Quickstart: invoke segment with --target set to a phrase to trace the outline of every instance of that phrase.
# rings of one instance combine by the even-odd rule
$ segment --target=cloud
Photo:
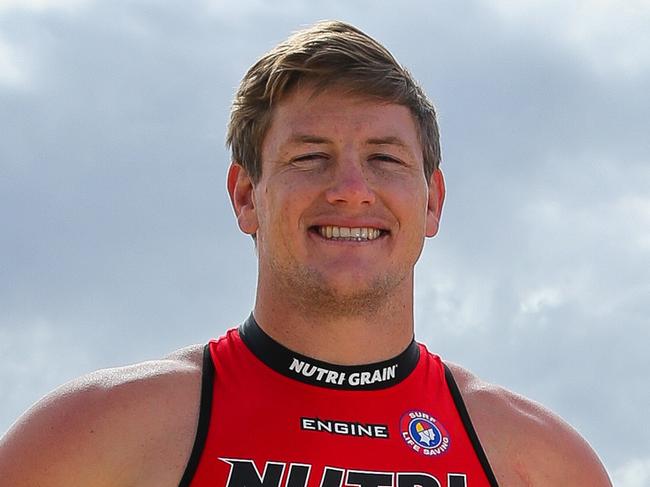
[[[16,47],[11,45],[0,37],[0,87],[13,89],[18,88],[24,88],[29,81],[29,77],[27,69],[25,65],[24,54],[19,51]]]
[[[57,10],[71,12],[77,11],[83,7],[90,5],[95,0],[0,0],[0,15],[3,11],[22,10],[36,12],[41,12],[53,10]]]
[[[612,476],[613,484],[617,487],[647,487],[650,483],[650,459],[633,459],[614,471]]]
[[[650,251],[650,197],[639,194],[627,195],[621,198],[617,205],[618,221],[627,221],[631,223],[633,227],[630,232],[632,238],[629,239],[630,248],[631,252],[638,249]]]
[[[551,45],[557,42],[559,47],[567,47],[587,60],[594,72],[608,76],[636,76],[646,74],[650,65],[650,31],[646,28],[650,21],[650,4],[644,0],[627,0],[622,3],[616,0],[569,1],[553,0],[491,0],[483,2],[487,6],[495,10],[510,28],[519,30],[530,29],[538,35],[546,37]]]
[[[521,299],[520,310],[521,308],[522,313],[529,314],[539,313],[546,308],[552,307],[556,307],[562,304],[564,300],[563,296],[564,292],[560,288],[547,286],[532,290],[524,294]]]
[[[72,343],[68,340],[65,333],[57,332],[66,328],[66,324],[54,322],[44,317],[34,317],[24,320],[16,316],[8,316],[4,311],[0,317],[0,355],[3,361],[0,371],[0,381],[3,401],[0,405],[0,436],[9,426],[10,422],[15,419],[25,410],[26,406],[65,381],[80,375],[93,363],[91,346],[83,347],[80,342]]]
[[[321,18],[341,18],[356,24],[388,45],[431,94],[440,112],[445,173],[449,189],[440,236],[428,244],[416,273],[417,334],[434,350],[490,379],[533,397],[557,410],[584,433],[612,468],[650,455],[649,439],[635,419],[650,407],[647,315],[649,215],[648,120],[650,101],[646,64],[645,10],[639,6],[638,19],[614,10],[613,3],[595,4],[595,14],[560,2],[500,2],[407,2],[397,11],[390,2],[331,2],[322,6],[291,0],[271,7],[257,0],[239,3],[198,0],[194,2],[2,2],[0,9],[5,51],[0,46],[0,64],[8,74],[0,84],[0,165],[0,220],[4,223],[0,251],[5,256],[0,284],[0,348],[12,359],[0,364],[0,378],[13,392],[11,410],[0,410],[0,417],[9,418],[59,381],[99,367],[158,357],[183,344],[205,341],[245,317],[254,302],[255,258],[250,239],[238,233],[225,191],[224,178],[228,157],[222,145],[229,103],[239,79],[253,61],[291,31]],[[48,367],[48,384],[34,380],[54,347],[65,365]],[[603,424],[616,424],[617,443]],[[638,66],[625,63],[639,49]],[[621,33],[609,46],[607,34]],[[19,81],[32,87],[18,93]],[[38,367],[17,360],[26,356]]]
[[[476,171],[481,177],[471,178],[472,171],[448,179],[449,199],[439,236],[427,244],[416,274],[418,336],[447,358],[459,362],[490,381],[496,382],[545,404],[577,427],[607,460],[610,467],[626,459],[626,452],[646,452],[648,447],[647,427],[640,428],[627,419],[638,415],[650,405],[650,392],[646,385],[650,361],[643,350],[650,337],[645,318],[650,312],[646,241],[649,227],[647,189],[650,185],[650,170],[635,159],[623,160],[597,154],[584,147],[582,156],[575,155],[573,147],[559,144],[549,153],[538,154],[529,162],[530,172],[520,172],[515,164],[499,170],[492,169],[494,156],[487,154]],[[607,417],[625,439],[627,448],[612,447],[608,428],[594,427],[600,417]]]

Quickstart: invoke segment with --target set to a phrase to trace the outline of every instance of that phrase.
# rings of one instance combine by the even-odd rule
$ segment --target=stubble
[[[387,273],[373,278],[367,282],[362,283],[356,288],[350,291],[344,292],[337,289],[328,283],[326,276],[319,270],[307,267],[286,268],[277,262],[272,262],[271,267],[277,289],[290,304],[294,308],[304,316],[315,315],[319,317],[327,316],[333,319],[377,316],[389,306],[391,296],[407,276],[392,275]]]

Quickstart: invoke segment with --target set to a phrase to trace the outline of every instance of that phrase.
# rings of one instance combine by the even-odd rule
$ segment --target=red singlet
[[[265,334],[251,316],[239,329],[232,329],[223,337],[205,346],[203,383],[198,430],[193,450],[179,487],[496,487],[497,483],[471,422],[453,377],[440,358],[415,341],[395,359],[363,366],[338,366],[315,360],[290,351]]]

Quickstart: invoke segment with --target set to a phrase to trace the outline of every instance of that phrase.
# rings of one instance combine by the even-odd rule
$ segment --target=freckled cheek
[[[290,232],[295,232],[300,225],[301,219],[312,200],[302,193],[292,185],[288,185],[283,188],[282,193],[276,192],[273,198],[268,200],[268,205],[267,214],[274,228],[270,229],[272,231],[282,231],[283,233]]]
[[[306,202],[312,201],[319,191],[323,184],[319,178],[302,176],[301,178],[289,178],[287,182],[283,185],[283,190],[284,198],[287,198],[291,200],[292,204],[303,204]]]
[[[418,206],[426,205],[428,193],[426,185],[413,181],[414,182],[406,182],[394,179],[396,180],[386,181],[378,190],[388,195],[399,204],[411,209],[411,211]]]
[[[418,233],[422,232],[425,225],[426,220],[428,200],[425,195],[417,195],[419,188],[413,188],[411,192],[402,192],[395,194],[392,200],[393,204],[393,210],[400,221],[401,227],[407,227]]]

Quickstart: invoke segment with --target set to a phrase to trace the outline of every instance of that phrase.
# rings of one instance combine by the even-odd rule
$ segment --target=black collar
[[[307,357],[292,351],[277,342],[264,332],[251,314],[247,320],[239,326],[239,334],[246,345],[261,361],[274,370],[290,378],[309,384],[328,388],[350,390],[376,390],[390,387],[404,380],[413,370],[417,364],[419,357],[419,347],[413,339],[404,351],[392,359],[371,364],[350,366],[332,364]]]

